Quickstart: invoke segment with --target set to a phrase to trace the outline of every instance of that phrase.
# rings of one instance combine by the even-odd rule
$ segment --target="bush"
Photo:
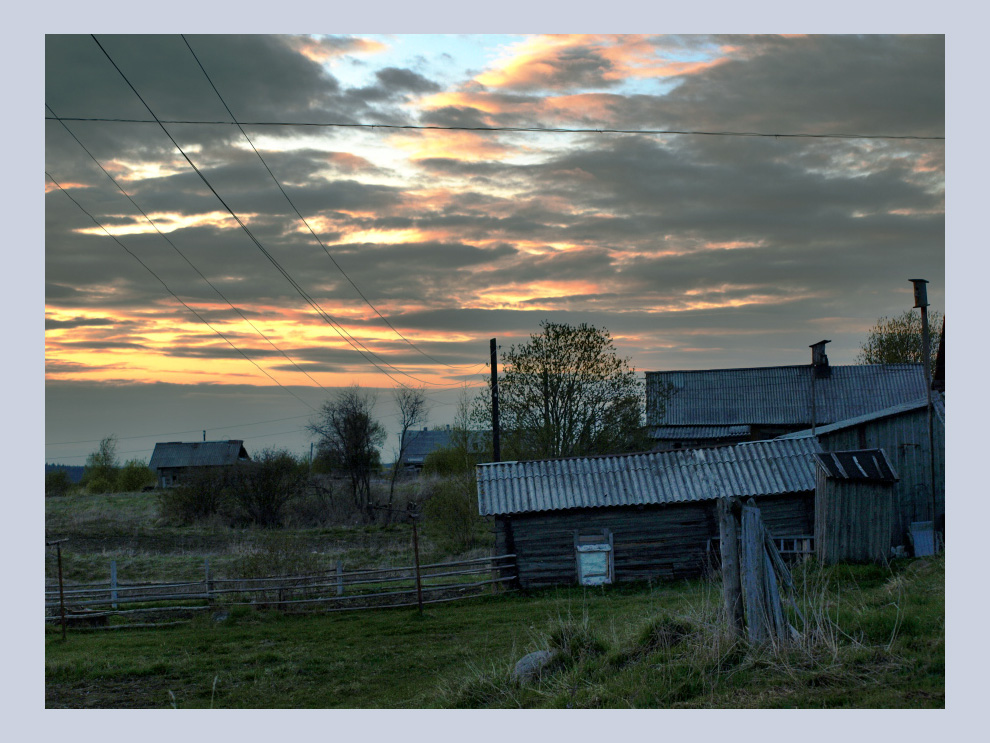
[[[221,510],[234,525],[253,524],[266,527],[281,526],[286,505],[302,496],[306,491],[309,474],[308,464],[297,460],[289,451],[266,449],[254,461],[235,467],[231,472],[231,483],[223,498]]]
[[[431,452],[425,457],[422,475],[429,476],[448,477],[473,473],[478,457],[466,452],[464,447],[453,446],[439,448]]]
[[[204,470],[194,475],[188,480],[180,485],[159,492],[158,499],[161,515],[167,522],[188,525],[215,515],[220,511],[221,505],[231,480],[231,473],[223,468],[215,471]]]
[[[484,529],[485,523],[478,513],[475,478],[473,474],[463,475],[441,479],[427,485],[430,492],[423,509],[424,517],[424,530],[440,549],[452,552],[463,552],[479,542]]]
[[[84,481],[87,493],[92,494],[106,494],[118,492],[116,477],[116,470],[106,470],[84,476]]]
[[[116,483],[117,489],[123,492],[129,492],[141,490],[144,486],[155,484],[157,478],[153,470],[148,467],[140,460],[129,460],[116,472]]]
[[[45,476],[45,497],[55,497],[64,496],[68,494],[72,486],[68,473],[64,470],[58,469],[47,472]]]

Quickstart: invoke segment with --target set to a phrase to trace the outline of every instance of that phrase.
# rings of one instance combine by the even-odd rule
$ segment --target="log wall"
[[[573,584],[577,582],[574,536],[608,529],[612,532],[615,581],[670,580],[700,576],[706,568],[709,539],[718,539],[719,533],[715,499],[709,501],[635,507],[579,509],[521,514],[498,518],[496,522],[496,551],[515,553],[520,587],[529,588],[558,584]],[[807,493],[757,498],[765,523],[775,537],[814,534],[814,493]]]

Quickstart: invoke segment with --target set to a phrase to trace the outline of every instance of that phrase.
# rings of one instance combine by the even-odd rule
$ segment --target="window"
[[[609,530],[605,529],[593,534],[575,534],[575,546],[578,581],[579,585],[598,585],[609,584],[614,581],[613,546],[612,534]]]

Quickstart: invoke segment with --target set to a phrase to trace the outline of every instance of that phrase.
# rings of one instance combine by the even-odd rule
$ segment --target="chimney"
[[[823,340],[809,346],[812,350],[812,364],[815,378],[826,378],[830,377],[830,371],[829,362],[825,350],[825,344],[832,342],[829,340]]]

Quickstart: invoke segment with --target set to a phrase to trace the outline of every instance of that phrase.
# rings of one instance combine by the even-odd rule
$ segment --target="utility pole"
[[[202,431],[203,437],[203,442],[207,441],[206,440],[206,430],[204,430]]]
[[[497,361],[496,338],[490,340],[491,375],[492,385],[492,416],[493,438],[493,462],[501,462],[500,451],[500,431],[499,418],[498,395]]]
[[[938,546],[935,538],[937,517],[936,494],[934,437],[932,393],[932,384],[930,362],[930,346],[927,291],[926,286],[928,281],[924,279],[910,279],[914,286],[915,307],[920,309],[922,322],[922,356],[924,375],[926,385],[930,468],[931,498],[933,541],[933,549],[937,552]]]

